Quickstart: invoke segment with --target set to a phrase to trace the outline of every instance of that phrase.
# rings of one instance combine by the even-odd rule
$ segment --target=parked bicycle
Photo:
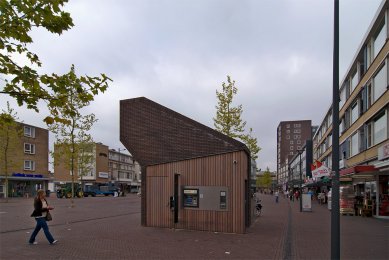
[[[257,216],[257,217],[261,215],[262,211],[262,206],[261,202],[260,204],[261,200],[257,200],[259,201],[256,201],[256,205],[255,216]]]

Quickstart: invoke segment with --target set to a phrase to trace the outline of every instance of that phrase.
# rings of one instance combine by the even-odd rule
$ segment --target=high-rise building
[[[278,185],[284,185],[287,183],[288,175],[288,164],[291,158],[292,158],[298,153],[297,151],[302,149],[305,145],[305,141],[312,138],[312,133],[311,120],[298,120],[294,121],[283,121],[278,125],[277,130],[277,179]]]

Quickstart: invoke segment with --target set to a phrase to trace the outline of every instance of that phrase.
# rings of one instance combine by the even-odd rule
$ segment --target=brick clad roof
[[[224,153],[235,151],[244,150],[249,154],[247,147],[242,143],[198,122],[191,119],[144,97],[139,98],[120,100],[120,140],[126,148],[142,166],[158,164]]]

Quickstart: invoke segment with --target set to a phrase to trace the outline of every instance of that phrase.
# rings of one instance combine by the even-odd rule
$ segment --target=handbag
[[[51,221],[52,219],[52,215],[51,217],[50,211],[47,211],[46,218],[45,216],[46,221]]]

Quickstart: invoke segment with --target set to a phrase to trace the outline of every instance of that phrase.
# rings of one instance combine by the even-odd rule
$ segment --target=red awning
[[[356,166],[341,170],[340,172],[340,176],[344,176],[354,174],[360,173],[364,173],[373,172],[377,170],[374,165],[358,165],[360,166]]]

